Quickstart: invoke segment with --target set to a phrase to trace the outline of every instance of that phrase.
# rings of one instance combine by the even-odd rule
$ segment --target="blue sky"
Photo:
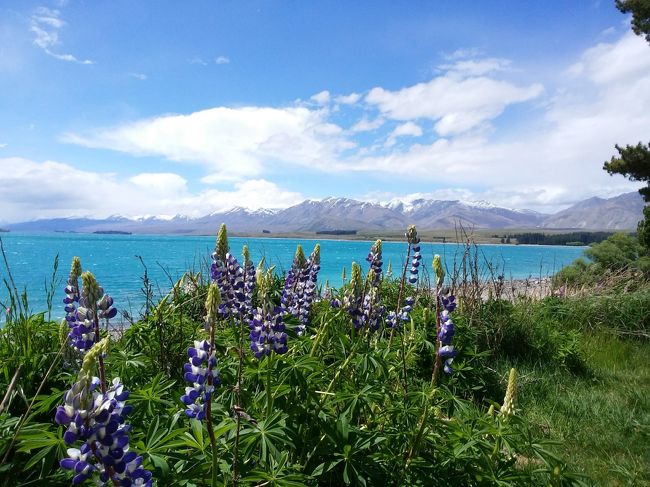
[[[420,197],[490,201],[505,206],[552,212],[588,196],[612,196],[639,186],[620,177],[612,178],[602,171],[602,162],[614,154],[614,145],[647,141],[650,113],[650,45],[630,32],[629,19],[616,11],[613,1],[374,2],[210,2],[155,2],[4,1],[0,11],[0,222],[73,215],[201,215],[234,207],[285,207],[310,197],[343,196],[380,202]]]

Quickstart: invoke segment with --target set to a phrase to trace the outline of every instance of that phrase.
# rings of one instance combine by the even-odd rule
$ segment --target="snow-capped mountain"
[[[420,230],[454,228],[460,224],[468,228],[578,228],[607,230],[612,229],[635,229],[637,221],[642,218],[643,201],[639,193],[628,193],[611,199],[590,198],[554,215],[546,215],[531,210],[503,208],[484,201],[474,201],[417,199],[406,202],[395,200],[382,204],[346,198],[329,197],[321,200],[307,200],[285,209],[249,209],[237,207],[224,211],[219,211],[197,218],[180,215],[171,218],[151,217],[132,219],[116,216],[105,219],[83,218],[59,218],[4,225],[12,231],[72,231],[83,232],[106,231],[122,231],[138,233],[199,234],[214,234],[223,222],[231,231],[246,233],[298,233],[400,230],[411,224],[416,224]]]

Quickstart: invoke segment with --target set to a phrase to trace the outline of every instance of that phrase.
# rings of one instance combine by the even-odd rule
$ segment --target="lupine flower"
[[[253,316],[249,323],[250,333],[249,337],[251,341],[250,347],[256,358],[260,359],[274,352],[279,354],[283,354],[288,350],[287,343],[287,336],[285,332],[285,326],[283,319],[285,312],[283,308],[279,306],[272,306],[270,300],[269,294],[271,290],[273,278],[273,268],[268,269],[264,273],[263,260],[258,267],[257,275],[258,295],[261,306],[255,311]]]
[[[351,266],[351,275],[349,285],[343,297],[343,307],[347,310],[351,317],[355,329],[360,329],[363,325],[362,309],[363,289],[363,285],[361,277],[361,267],[354,261]]]
[[[285,285],[281,299],[281,306],[285,314],[290,314],[294,316],[298,319],[297,334],[301,335],[305,332],[309,319],[309,314],[310,308],[315,296],[317,278],[320,267],[320,245],[317,243],[309,259],[305,259],[302,247],[298,245],[291,268],[287,274],[285,281]]]
[[[188,417],[200,420],[205,419],[208,412],[208,405],[211,401],[214,390],[220,383],[219,372],[217,368],[216,354],[214,344],[214,327],[216,316],[219,312],[220,299],[219,288],[213,283],[209,286],[206,302],[206,324],[210,332],[210,341],[204,340],[194,341],[194,347],[189,347],[187,353],[189,358],[188,363],[184,364],[184,378],[190,385],[185,388],[185,393],[180,399],[186,407],[185,413]]]
[[[417,283],[420,264],[421,264],[420,241],[415,225],[410,225],[405,234],[409,245],[410,265],[408,276],[408,280],[409,284],[414,285]],[[405,322],[409,320],[410,315],[414,302],[413,296],[407,296],[404,300],[404,304],[398,312],[390,312],[387,319],[388,325],[392,328],[397,327],[399,322]]]
[[[516,396],[516,386],[517,374],[515,368],[511,368],[510,370],[506,393],[504,398],[503,405],[501,409],[499,414],[506,419],[511,416],[515,414]]]
[[[95,342],[95,336],[94,323],[90,320],[87,324],[85,318],[85,312],[81,317],[78,312],[77,305],[80,300],[81,294],[78,280],[82,273],[81,264],[79,257],[74,257],[72,261],[70,272],[65,289],[66,296],[63,301],[65,305],[66,316],[65,318],[69,328],[69,332],[68,337],[70,345],[79,352],[83,354],[92,347]]]
[[[253,308],[253,293],[256,282],[256,270],[254,265],[250,258],[248,246],[244,246],[242,252],[244,259],[243,272],[244,276],[243,297],[240,307],[240,314],[243,321],[248,320],[252,314]]]
[[[438,305],[438,322],[439,326],[437,338],[438,338],[438,354],[441,360],[444,360],[444,372],[450,375],[453,371],[451,365],[457,353],[452,344],[453,337],[455,333],[455,329],[453,321],[450,314],[455,310],[456,306],[455,298],[452,294],[444,295],[441,288],[444,281],[445,275],[440,256],[435,254],[433,261],[433,267],[436,277],[436,286],[439,290],[437,295]]]
[[[217,284],[221,297],[221,303],[219,307],[219,314],[224,319],[232,318],[237,320],[241,318],[240,313],[245,295],[244,287],[245,275],[244,271],[237,260],[229,251],[226,226],[222,224],[218,234],[216,248],[212,255],[211,274],[212,281]]]
[[[281,307],[276,307],[271,311],[267,311],[262,308],[258,308],[250,322],[250,336],[251,343],[250,347],[255,357],[259,359],[269,355],[273,352],[280,354],[284,354],[288,349],[287,344],[287,337],[283,320],[283,311]]]
[[[185,412],[188,417],[203,420],[206,415],[207,404],[211,399],[215,386],[220,385],[219,371],[216,368],[216,357],[215,352],[210,350],[210,344],[205,340],[194,342],[194,347],[189,347],[188,352],[189,361],[184,366],[184,378],[191,385],[185,388],[185,394],[181,397],[181,401],[187,406]],[[208,384],[208,377],[212,375],[212,384]]]
[[[365,286],[361,283],[361,271],[359,266],[355,263],[352,264],[352,268],[351,285],[345,300],[346,307],[352,318],[353,324],[357,330],[366,326],[373,330],[377,330],[380,327],[381,321],[385,311],[385,307],[381,304],[378,287],[382,278],[382,257],[381,240],[377,240],[371,248],[366,260],[371,264]]]
[[[152,473],[142,467],[142,458],[129,449],[129,425],[125,424],[125,418],[132,409],[124,403],[129,394],[121,383],[119,378],[115,378],[107,390],[97,377],[92,376],[92,369],[101,356],[106,353],[108,345],[108,337],[94,345],[85,355],[77,381],[65,395],[64,405],[57,408],[55,419],[57,423],[67,427],[64,437],[65,444],[72,445],[81,441],[80,448],[71,447],[67,451],[68,457],[60,461],[61,468],[74,472],[72,483],[76,485],[94,477],[97,485],[152,486]]]

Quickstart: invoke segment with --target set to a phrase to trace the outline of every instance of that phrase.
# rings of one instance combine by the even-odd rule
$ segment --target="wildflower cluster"
[[[119,377],[113,380],[109,389],[99,379],[91,374],[94,366],[106,352],[108,345],[108,337],[94,345],[85,355],[77,381],[65,395],[63,405],[57,408],[55,419],[58,424],[67,427],[64,437],[65,444],[70,445],[81,442],[79,448],[67,448],[68,457],[60,461],[61,467],[74,472],[73,485],[79,484],[96,475],[95,481],[100,485],[141,486],[152,486],[152,473],[142,467],[142,457],[129,449],[129,425],[125,424],[125,419],[132,408],[124,403],[130,394],[121,383]]]
[[[281,300],[282,309],[285,314],[290,314],[296,317],[299,322],[297,329],[297,334],[301,335],[305,332],[309,319],[309,311],[315,296],[317,279],[318,273],[320,269],[320,245],[317,244],[314,249],[309,258],[305,259],[304,253],[301,246],[298,245],[291,267],[285,279],[285,284]]]
[[[420,238],[414,225],[410,225],[405,234],[409,245],[408,254],[410,257],[410,267],[408,275],[408,283],[414,286],[417,282],[422,256],[421,257]],[[390,312],[387,320],[390,327],[394,328],[398,326],[398,322],[404,322],[408,321],[414,302],[413,296],[407,296],[404,300],[404,304],[398,312]]]

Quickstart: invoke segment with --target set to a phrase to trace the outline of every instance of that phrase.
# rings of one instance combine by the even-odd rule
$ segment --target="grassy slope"
[[[578,376],[563,370],[552,370],[547,367],[519,365],[521,379],[519,404],[522,416],[544,435],[561,443],[558,450],[570,466],[591,476],[598,485],[650,485],[650,342],[619,339],[603,332],[596,334],[585,334],[581,342],[588,369],[584,375]],[[503,373],[509,365],[502,363]]]

